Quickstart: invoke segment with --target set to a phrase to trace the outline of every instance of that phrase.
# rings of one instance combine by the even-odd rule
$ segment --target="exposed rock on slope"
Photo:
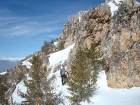
[[[140,27],[140,7],[138,6],[133,7],[124,3],[120,5],[119,9],[115,15],[110,20],[109,25],[109,29],[110,31],[107,36],[103,46],[102,49],[103,52],[105,57],[109,63],[109,67],[110,67],[109,71],[107,72],[108,82],[109,87],[128,88],[135,86],[140,86],[140,42],[139,44],[140,39],[140,35],[139,31]]]
[[[72,51],[69,60],[69,64],[71,63],[70,62],[73,58],[75,53],[78,46],[83,46],[87,45],[89,48],[92,42],[94,42],[99,45],[99,47],[101,50],[109,65],[109,69],[110,70],[106,71],[107,76],[108,84],[110,87],[119,88],[129,88],[135,86],[140,86],[140,30],[139,32],[140,26],[140,7],[136,1],[134,0],[124,0],[124,2],[119,2],[121,3],[117,5],[119,9],[115,12],[114,16],[111,17],[111,13],[109,5],[106,3],[99,5],[92,9],[86,12],[81,12],[68,21],[68,22],[65,26],[63,32],[60,36],[60,38],[67,40],[65,43],[65,47],[66,47],[72,43],[76,43],[75,49]],[[78,19],[80,13],[81,19],[79,23]]]

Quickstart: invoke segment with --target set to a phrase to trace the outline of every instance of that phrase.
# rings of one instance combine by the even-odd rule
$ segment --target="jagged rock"
[[[136,4],[136,0],[125,0],[126,4],[127,4],[131,6],[135,5]]]
[[[116,15],[113,22],[112,20],[111,25],[108,30],[112,30],[108,35],[103,46],[102,50],[106,59],[108,59],[110,69],[106,72],[107,76],[108,84],[110,87],[121,88],[129,88],[135,86],[140,86],[140,75],[139,71],[140,63],[140,50],[137,44],[136,43],[139,39],[140,38],[138,33],[135,32],[139,29],[137,29],[135,28],[140,26],[140,20],[136,17],[139,15],[139,11],[140,10],[136,9],[138,13],[137,14],[133,13],[132,14],[131,8],[139,8],[137,7],[133,7],[126,5],[127,8],[124,8],[124,4],[123,3],[123,7],[119,7],[124,9],[119,10]],[[126,13],[123,11],[129,11]],[[121,18],[119,17],[120,15],[121,17]],[[111,50],[108,49],[112,48],[111,49]],[[117,31],[116,29],[117,27]],[[123,13],[123,16],[122,14]]]
[[[75,39],[76,43],[76,47],[81,46],[86,46],[90,48],[91,43],[95,42],[98,43],[103,54],[109,65],[109,70],[105,72],[107,73],[108,86],[115,88],[129,88],[135,86],[140,86],[140,62],[140,37],[139,32],[140,22],[140,18],[139,6],[135,5],[136,0],[126,0],[124,4],[119,4],[119,9],[112,18],[111,16],[110,9],[108,5],[104,4],[97,6],[94,8],[89,10],[86,14],[86,19],[84,20],[86,24],[82,25],[84,24],[79,23],[75,29],[75,34],[74,36],[78,39]],[[78,26],[84,26],[85,28],[83,31],[79,30]],[[76,53],[70,53],[72,54],[70,55],[74,54]],[[68,58],[71,59],[72,57]]]
[[[86,23],[85,22],[86,19],[85,14],[88,12],[84,11],[83,12],[79,12],[79,13],[68,20],[68,21],[64,26],[64,28],[59,38],[63,40],[65,40],[65,45],[64,46],[65,48],[69,46],[75,42],[78,38],[80,34],[81,35],[82,34],[83,36],[84,29],[85,31],[84,27]]]

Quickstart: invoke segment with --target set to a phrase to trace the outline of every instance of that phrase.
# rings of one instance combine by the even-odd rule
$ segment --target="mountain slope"
[[[98,79],[97,83],[97,87],[98,89],[95,96],[92,97],[91,100],[93,102],[93,103],[90,103],[90,104],[86,102],[81,102],[81,105],[93,105],[93,104],[96,105],[139,105],[140,101],[139,99],[140,95],[140,88],[136,88],[136,87],[129,89],[114,89],[110,88],[107,86],[107,82],[105,72],[101,72]],[[50,76],[55,75],[56,77],[55,83],[56,93],[58,94],[62,92],[63,100],[64,98],[64,103],[67,105],[71,105],[69,101],[65,96],[69,96],[70,94],[68,90],[67,91],[68,86],[66,85],[62,86],[60,74],[59,68],[56,72],[53,72],[53,68],[50,75]],[[68,55],[70,51],[70,49],[73,49],[74,45],[74,43],[72,46],[68,47],[68,48],[58,52],[51,54],[50,55],[50,66],[53,66],[59,63],[60,61],[63,62],[68,58]],[[13,99],[13,101],[17,103],[21,103],[24,99],[20,98],[17,93],[19,89],[20,90],[23,92],[26,92],[26,86],[25,88],[24,84],[22,80],[20,83],[16,85],[16,88],[12,95]],[[29,63],[28,60],[23,63],[28,67],[29,67]],[[29,76],[26,77],[29,78]],[[60,59],[55,59],[58,58]],[[65,55],[65,59],[64,57]]]
[[[100,78],[98,79],[97,86],[99,88],[96,95],[90,99],[94,103],[81,102],[81,105],[93,105],[93,103],[96,105],[139,105],[140,101],[139,102],[140,92],[140,57],[140,7],[139,3],[134,0],[106,0],[106,2],[93,8],[88,11],[79,12],[78,14],[69,19],[67,23],[64,26],[64,28],[59,38],[58,38],[53,42],[46,43],[46,45],[42,47],[40,51],[34,53],[23,60],[15,67],[8,73],[8,82],[15,88],[9,89],[8,99],[10,99],[9,97],[12,96],[14,101],[15,102],[20,104],[22,100],[17,94],[17,90],[20,89],[26,91],[26,88],[23,83],[23,79],[31,78],[27,75],[31,72],[31,65],[30,60],[33,55],[39,55],[43,61],[43,65],[47,66],[51,71],[50,77],[55,74],[56,78],[55,83],[56,89],[56,93],[62,93],[63,98],[66,105],[70,104],[69,100],[65,96],[71,95],[67,89],[67,85],[62,86],[59,71],[62,64],[66,65],[67,71],[72,72],[70,67],[73,62],[76,53],[79,46],[83,49],[86,45],[89,49],[92,43],[98,44],[98,49],[100,49],[102,53],[103,57],[107,62],[109,66],[107,71],[100,73]],[[23,71],[23,78],[20,78],[20,81],[17,80],[18,77],[17,72],[21,72],[19,71]],[[59,51],[58,46],[61,45],[61,42],[64,42],[64,50]],[[130,88],[132,89],[125,89]],[[42,51],[45,50],[45,52]]]

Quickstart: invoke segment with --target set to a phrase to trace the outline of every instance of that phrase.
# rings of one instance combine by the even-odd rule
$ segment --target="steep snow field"
[[[113,89],[108,87],[107,84],[105,72],[104,71],[100,73],[97,83],[97,87],[98,89],[96,93],[91,99],[92,103],[82,102],[81,101],[81,105],[140,105],[140,87],[134,87],[130,89]],[[49,58],[50,64],[50,66],[53,66],[59,63],[60,62],[64,62],[68,57],[68,55],[70,51],[74,46],[74,44],[69,47],[61,51],[51,54],[50,55],[50,60]],[[63,96],[70,96],[70,94],[67,89],[68,86],[66,85],[62,86],[61,81],[60,72],[58,69],[58,71],[54,73],[53,72],[49,75],[56,75],[56,79],[55,83],[56,89],[56,93],[58,94],[62,92],[62,95],[65,100],[64,101],[65,105],[70,105],[70,101]],[[21,103],[22,100],[25,100],[23,99],[21,99],[17,94],[17,90],[19,89],[23,91],[24,92],[26,92],[26,86],[25,88],[24,84],[22,80],[17,86],[12,96],[15,103]],[[27,63],[27,67],[31,66],[31,64],[29,64],[29,60],[28,60],[23,63],[25,66]]]
[[[65,63],[64,62],[68,57],[68,55],[70,51],[74,46],[74,44],[69,47],[65,49],[52,54],[51,53],[49,58],[50,66],[53,66],[61,62],[61,63]]]

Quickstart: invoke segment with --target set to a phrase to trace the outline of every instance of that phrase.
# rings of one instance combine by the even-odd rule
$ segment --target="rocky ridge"
[[[78,21],[78,19],[79,15],[74,16],[70,21],[68,21],[64,27],[62,34],[60,36],[61,39],[66,39],[65,46],[66,47],[72,43],[76,43],[74,50],[72,51],[68,60],[68,65],[70,64],[73,58],[75,53],[78,46],[86,46],[86,45],[90,48],[91,43],[96,42],[94,43],[98,44],[104,57],[108,63],[109,65],[109,70],[105,72],[107,73],[108,86],[112,87],[113,88],[130,88],[134,86],[140,86],[140,42],[139,44],[140,38],[139,32],[140,24],[140,17],[139,19],[140,11],[140,7],[139,3],[134,0],[125,0],[121,2],[118,4],[114,1],[115,5],[119,6],[117,12],[116,10],[113,17],[111,14],[110,7],[107,2],[114,2],[112,1],[114,0],[110,1],[107,0],[106,3],[96,6],[93,8],[86,12],[80,12],[82,13],[80,19],[82,20]]]

